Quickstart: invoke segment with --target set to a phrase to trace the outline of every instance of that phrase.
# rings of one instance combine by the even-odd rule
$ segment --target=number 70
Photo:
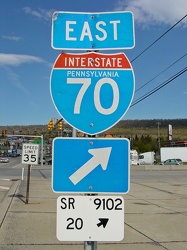
[[[115,112],[118,106],[119,102],[119,91],[117,83],[112,79],[110,78],[103,78],[98,81],[97,82],[94,89],[94,103],[97,111],[102,114],[107,115],[109,115]],[[91,83],[91,78],[67,78],[67,84],[82,84],[82,86],[79,91],[79,92],[75,101],[74,110],[74,114],[80,114],[80,112],[82,100],[85,94]],[[100,98],[100,94],[101,88],[104,84],[108,84],[112,87],[113,93],[113,98],[111,106],[108,108],[103,108],[101,104]]]

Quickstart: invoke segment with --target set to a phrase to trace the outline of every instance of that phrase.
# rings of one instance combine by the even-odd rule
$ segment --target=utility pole
[[[157,122],[158,128],[158,143],[159,153],[159,157],[160,155],[160,127],[158,127],[162,124],[159,122]]]

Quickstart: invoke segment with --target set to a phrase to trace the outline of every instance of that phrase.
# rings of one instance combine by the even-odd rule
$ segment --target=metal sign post
[[[85,242],[84,243],[84,250],[97,250],[97,242],[87,241]]]
[[[97,241],[84,241],[84,250],[97,250]],[[93,195],[95,194],[90,194]]]
[[[63,119],[74,128],[73,137],[77,131],[93,136],[114,126],[125,114],[129,108],[134,94],[134,74],[132,66],[124,53],[110,54],[102,54],[93,51],[133,48],[135,44],[133,14],[129,12],[81,13],[71,12],[54,12],[52,19],[52,39],[51,44],[53,49],[62,50],[90,50],[90,52],[77,54],[63,53],[59,55],[52,69],[50,81],[50,89],[51,97],[55,107]],[[56,138],[53,142],[52,186],[53,192],[68,193],[84,193],[88,196],[60,196],[57,201],[57,238],[61,241],[84,241],[84,250],[97,250],[97,241],[121,241],[124,236],[124,198],[115,196],[91,196],[97,193],[125,193],[129,192],[130,162],[129,140],[125,139],[115,139],[109,140],[98,138],[72,139]]]
[[[27,181],[27,185],[26,196],[26,200],[25,204],[28,204],[29,198],[29,192],[30,182],[30,178],[31,166],[29,163],[28,168]]]
[[[24,203],[28,204],[29,199],[29,195],[30,179],[31,168],[31,164],[33,165],[37,165],[38,163],[39,149],[39,145],[37,144],[26,144],[24,143],[22,147],[22,164],[28,164],[28,168],[27,181],[26,198],[26,202]]]

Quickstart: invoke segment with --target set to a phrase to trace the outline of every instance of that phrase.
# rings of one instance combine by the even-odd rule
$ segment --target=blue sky
[[[178,21],[187,14],[187,0],[179,0],[175,1],[171,0],[133,0],[129,1],[125,0],[109,0],[105,1],[97,0],[92,1],[84,0],[70,0],[66,1],[58,0],[42,0],[38,1],[28,0],[6,0],[1,3],[0,14],[0,116],[0,125],[16,125],[47,124],[51,118],[60,118],[59,114],[56,110],[51,99],[49,86],[50,78],[50,74],[54,63],[60,52],[51,48],[51,30],[52,20],[51,16],[54,11],[87,12],[103,12],[132,11],[134,15],[135,25],[135,46],[133,49],[117,51],[110,51],[110,53],[124,52],[132,63],[135,75],[136,83],[136,91],[134,95],[133,104],[134,102],[186,68],[187,64],[187,17],[172,29],[139,57],[136,57]],[[187,118],[187,76],[186,71],[162,88],[142,101],[129,108],[124,119],[166,119]]]

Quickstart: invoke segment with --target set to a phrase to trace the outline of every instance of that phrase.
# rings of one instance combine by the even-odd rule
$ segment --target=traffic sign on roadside
[[[124,49],[128,48],[129,49],[134,47],[134,28],[133,13],[125,11],[120,12],[106,12],[96,13],[64,12],[54,12],[52,19],[52,39],[51,44],[54,49],[65,50],[95,50]]]
[[[129,168],[130,164],[129,155],[129,140],[125,139],[105,138],[55,138],[53,142],[52,178],[52,188],[54,192],[69,193],[127,193],[129,190],[130,177]]]
[[[24,143],[22,147],[22,164],[29,164],[36,165],[38,164],[39,152],[39,145],[35,144],[31,144],[31,143],[28,144]]]
[[[78,130],[84,133],[92,135],[103,132],[116,124],[126,113],[131,103],[134,93],[134,73],[131,65],[124,53],[112,54],[102,54],[94,52],[78,54],[68,54],[64,53],[60,54],[55,63],[52,70],[50,88],[52,100],[56,108],[65,121]]]
[[[113,197],[105,196],[60,196],[57,200],[57,236],[58,240],[63,241],[121,241],[124,236],[124,201],[123,197],[119,196],[111,196]]]

